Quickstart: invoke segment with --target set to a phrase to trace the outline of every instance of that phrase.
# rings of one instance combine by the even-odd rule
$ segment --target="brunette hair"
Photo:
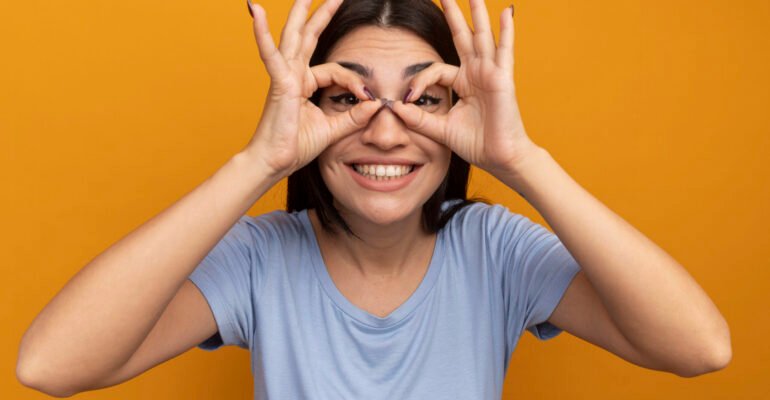
[[[332,47],[343,37],[355,29],[364,26],[373,26],[404,29],[415,34],[433,47],[446,64],[460,66],[460,60],[453,43],[452,34],[442,11],[429,0],[346,0],[339,8],[324,31],[320,35],[315,51],[310,60],[311,66],[324,63]],[[355,235],[333,205],[333,197],[322,178],[317,158],[310,163],[293,173],[288,179],[287,202],[287,211],[292,212],[307,209],[315,209],[324,230],[332,232],[335,224],[346,232]],[[422,222],[423,228],[430,233],[438,232],[452,217],[459,209],[479,201],[488,202],[480,198],[467,199],[466,195],[470,170],[470,164],[452,152],[448,173],[433,195],[423,205]],[[314,104],[319,105],[321,89],[310,98]],[[456,200],[444,210],[441,205],[447,200]],[[456,103],[457,95],[452,92],[452,104]]]

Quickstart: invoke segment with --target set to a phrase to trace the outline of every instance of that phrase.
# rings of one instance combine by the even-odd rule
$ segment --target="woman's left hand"
[[[529,138],[524,129],[516,99],[513,78],[513,45],[514,37],[513,10],[511,6],[502,13],[500,21],[500,42],[497,48],[490,26],[489,16],[483,0],[470,0],[475,33],[470,30],[455,0],[442,0],[442,5],[451,30],[460,59],[460,67],[440,63],[436,63],[417,74],[411,82],[411,94],[403,101],[393,102],[392,109],[409,128],[447,146],[465,160],[495,175],[506,172],[511,173],[530,154],[539,148]],[[445,114],[441,115],[425,111],[410,102],[411,99],[418,99],[426,88],[436,84],[453,89],[461,99]]]

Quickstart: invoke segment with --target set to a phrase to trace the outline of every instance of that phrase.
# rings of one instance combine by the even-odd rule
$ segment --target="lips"
[[[346,168],[349,172],[353,180],[360,186],[369,190],[381,192],[390,192],[402,189],[410,184],[414,180],[422,165],[415,165],[409,173],[401,176],[385,177],[379,177],[373,178],[369,176],[365,176],[358,172],[352,164]]]

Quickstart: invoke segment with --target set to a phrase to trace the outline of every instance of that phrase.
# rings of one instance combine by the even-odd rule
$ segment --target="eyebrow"
[[[344,68],[351,70],[355,72],[365,78],[369,78],[372,74],[371,70],[363,66],[363,65],[351,62],[342,61],[337,63]]]
[[[434,63],[432,62],[425,62],[418,64],[412,65],[404,69],[403,77],[406,78],[412,76],[429,67]]]
[[[346,61],[337,62],[339,65],[356,73],[365,78],[370,78],[373,74],[372,70],[360,64]],[[405,68],[403,72],[403,78],[408,78],[431,66],[434,62],[426,62],[422,63],[411,65]]]

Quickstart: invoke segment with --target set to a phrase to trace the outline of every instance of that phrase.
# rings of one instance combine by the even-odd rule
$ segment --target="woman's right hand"
[[[311,18],[307,21],[311,0],[296,0],[291,10],[281,36],[280,46],[276,48],[269,30],[265,10],[259,5],[253,5],[247,0],[254,19],[254,32],[261,57],[271,78],[271,83],[262,116],[254,136],[246,147],[246,151],[263,160],[270,173],[284,177],[303,167],[317,157],[324,149],[344,137],[366,126],[371,117],[381,108],[381,104],[368,95],[361,77],[335,63],[329,63],[310,67],[309,62],[317,43],[318,38],[343,0],[330,0],[321,5]],[[308,100],[317,89],[337,85],[347,89],[361,101],[347,112],[328,115]]]

